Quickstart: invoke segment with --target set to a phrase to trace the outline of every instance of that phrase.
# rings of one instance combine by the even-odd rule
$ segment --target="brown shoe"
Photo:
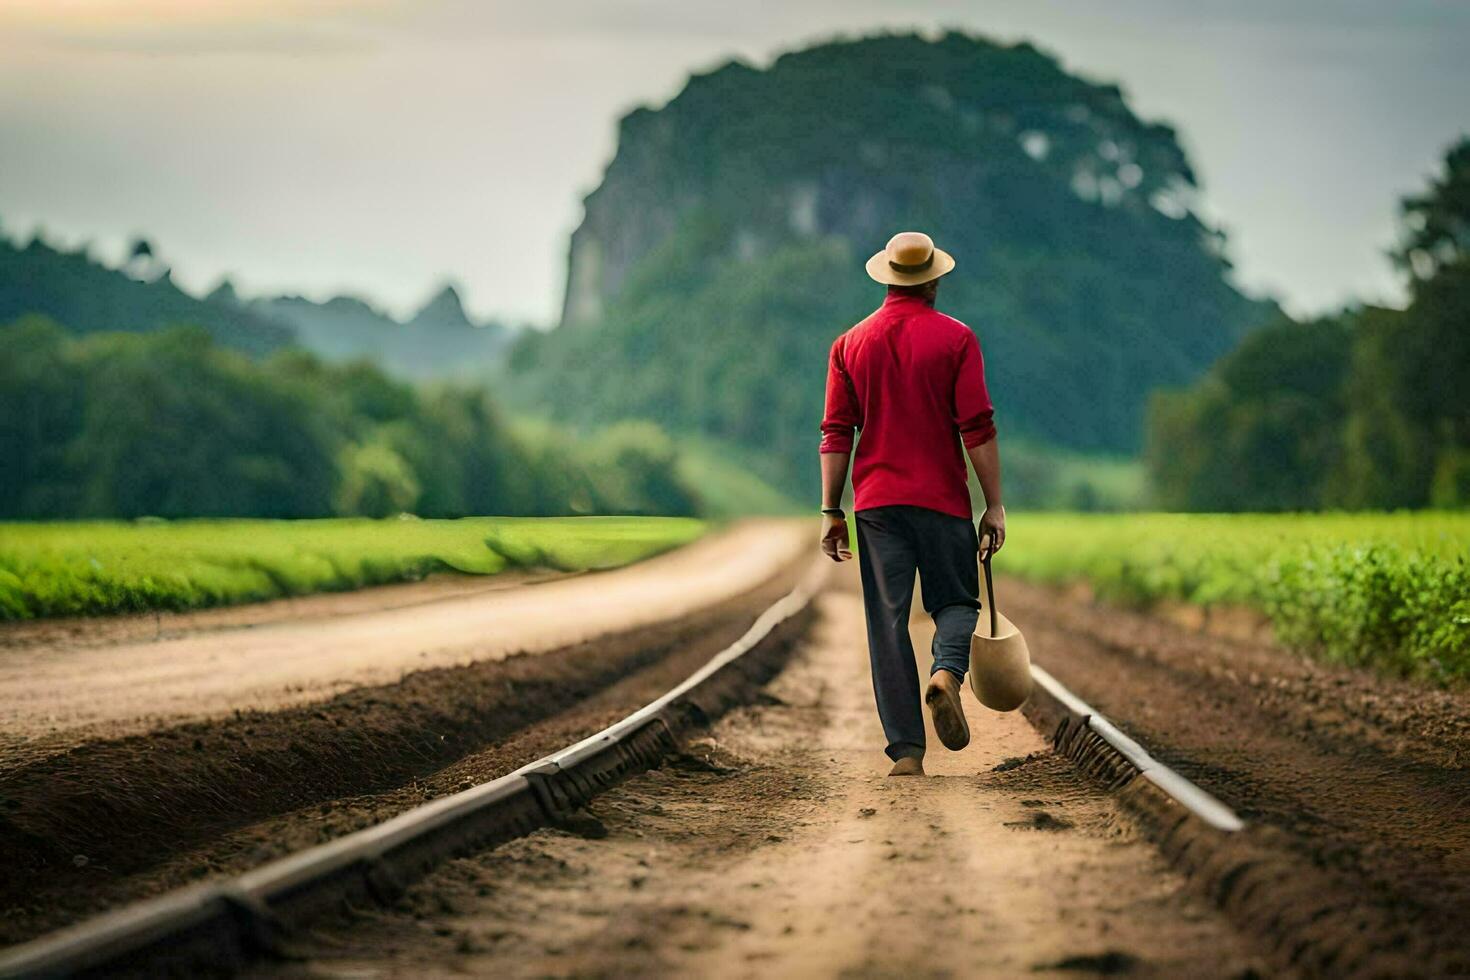
[[[889,773],[889,777],[902,776],[924,776],[922,757],[918,756],[906,756],[896,761]]]
[[[959,682],[949,670],[939,669],[932,675],[925,696],[926,703],[929,707],[936,732],[946,748],[956,751],[966,748],[970,739],[970,733],[961,702]]]

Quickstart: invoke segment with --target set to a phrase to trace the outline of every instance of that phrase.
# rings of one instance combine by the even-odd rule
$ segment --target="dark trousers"
[[[931,672],[946,668],[962,681],[968,668],[970,641],[979,616],[978,537],[971,520],[913,506],[890,506],[861,510],[855,516],[858,549],[869,642],[871,671],[879,716],[888,742],[886,753],[893,759],[924,755],[926,742],[915,653],[908,628],[916,571],[921,578],[923,607],[936,623]]]

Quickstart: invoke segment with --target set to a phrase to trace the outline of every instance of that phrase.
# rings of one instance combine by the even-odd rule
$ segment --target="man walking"
[[[926,742],[914,654],[908,626],[916,570],[921,579],[923,606],[936,625],[930,678],[924,696],[941,742],[954,751],[966,746],[970,735],[959,698],[979,609],[977,556],[982,537],[989,552],[998,551],[1006,539],[998,449],[979,342],[968,326],[933,309],[940,278],[955,267],[953,258],[920,232],[902,232],[865,264],[869,277],[889,287],[883,306],[838,338],[830,352],[821,447],[823,508],[822,550],[836,562],[852,558],[848,526],[840,506],[856,429],[861,431],[852,472],[855,516],[874,690],[894,775],[922,775]],[[987,502],[978,533],[973,525],[964,455],[968,454]]]

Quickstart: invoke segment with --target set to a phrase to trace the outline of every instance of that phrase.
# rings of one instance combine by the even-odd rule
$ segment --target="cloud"
[[[243,0],[226,5],[169,0],[83,0],[62,6],[47,0],[11,0],[0,12],[0,26],[8,29],[11,37],[42,45],[91,51],[163,55],[208,55],[226,53],[275,53],[290,55],[348,52],[372,47],[387,15],[402,7],[402,0]]]

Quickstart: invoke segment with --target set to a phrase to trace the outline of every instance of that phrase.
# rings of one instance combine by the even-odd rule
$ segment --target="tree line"
[[[1470,505],[1470,138],[1463,138],[1447,152],[1442,173],[1424,193],[1401,201],[1402,239],[1391,258],[1408,277],[1410,301],[1403,311],[1369,306],[1303,322],[1281,317],[1248,337],[1190,389],[1155,392],[1150,409],[1145,459],[1159,504],[1186,510],[1267,510],[1450,507]]]
[[[677,453],[668,438],[652,425],[622,425],[581,441],[551,429],[516,430],[504,420],[485,388],[447,385],[419,388],[392,379],[367,362],[332,366],[299,349],[284,349],[257,360],[221,346],[202,328],[181,327],[147,333],[92,333],[78,337],[48,318],[29,315],[0,331],[0,519],[231,516],[290,518],[342,515],[384,516],[406,511],[433,518],[485,514],[543,516],[585,513],[690,514],[699,501],[676,473]]]

